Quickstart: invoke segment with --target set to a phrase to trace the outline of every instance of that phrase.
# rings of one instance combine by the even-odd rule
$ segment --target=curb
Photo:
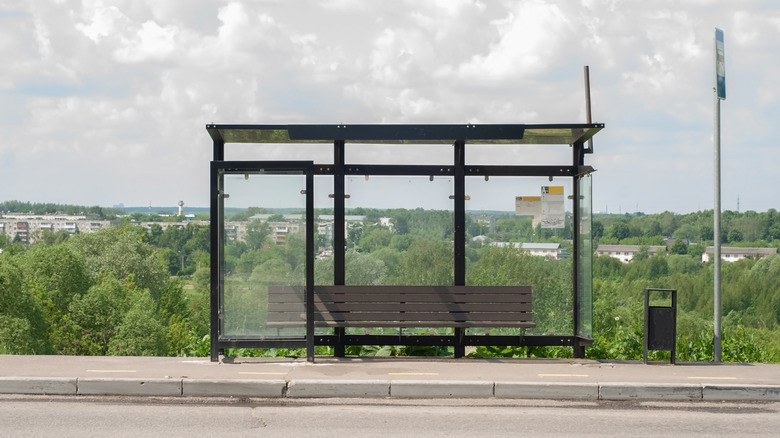
[[[705,384],[703,387],[703,400],[754,401],[780,401],[780,385],[719,385]]]
[[[0,394],[24,394],[47,395],[76,395],[78,390],[78,378],[62,378],[20,377],[0,377]]]
[[[599,383],[587,383],[577,384],[557,382],[540,383],[522,382],[495,382],[495,397],[503,399],[555,399],[578,400],[599,400]]]
[[[291,398],[454,399],[527,399],[609,401],[746,401],[780,402],[780,385],[677,384],[604,382],[606,383],[518,382],[423,380],[346,380],[322,379],[272,380],[174,379],[31,377],[0,377],[0,394],[47,395],[147,396],[182,397],[248,397],[282,399]]]
[[[391,385],[389,381],[383,380],[346,380],[301,379],[290,381],[287,386],[286,397],[295,398],[386,398],[390,396]]]
[[[287,383],[283,379],[275,380],[230,380],[208,379],[192,379],[186,378],[182,380],[182,391],[181,395],[185,397],[246,397],[279,398],[283,397],[287,388]]]
[[[115,395],[138,396],[182,396],[182,380],[164,379],[156,378],[148,379],[126,378],[78,378],[78,395]]]
[[[623,401],[628,400],[702,400],[702,385],[698,384],[649,384],[627,383],[605,383],[600,385],[599,390],[599,400]]]
[[[412,398],[417,399],[440,398],[494,398],[494,382],[490,381],[424,381],[392,380],[390,383],[390,397],[395,398]]]

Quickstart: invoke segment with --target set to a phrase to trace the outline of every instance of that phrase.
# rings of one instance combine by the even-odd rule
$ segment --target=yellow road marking
[[[133,373],[138,372],[135,370],[105,370],[93,369],[89,369],[85,371],[87,372],[94,373]]]
[[[692,379],[713,380],[736,380],[737,378],[738,377],[726,376],[689,376],[688,379]]]
[[[240,372],[237,374],[244,375],[287,375],[287,373],[285,372]]]
[[[439,375],[439,373],[429,372],[391,372],[387,374],[390,375],[400,375],[421,376],[435,376]]]
[[[586,374],[538,374],[539,377],[588,377],[588,375]]]

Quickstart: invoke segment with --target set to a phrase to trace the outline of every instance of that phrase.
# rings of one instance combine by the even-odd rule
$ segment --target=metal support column
[[[346,244],[345,233],[345,174],[344,170],[345,160],[345,140],[334,140],[334,158],[333,162],[334,166],[333,187],[334,191],[333,206],[334,211],[333,234],[334,281],[334,285],[345,285],[345,248]],[[343,342],[345,332],[345,328],[335,328],[334,331],[337,339],[337,343],[334,347],[334,356],[339,357],[345,357],[345,350]]]
[[[573,354],[575,358],[585,358],[585,346],[580,341],[578,334],[580,319],[579,311],[580,301],[580,291],[579,258],[581,257],[580,238],[581,233],[580,226],[581,217],[580,206],[580,184],[579,175],[572,176],[572,229],[573,251],[572,259],[573,291],[573,323],[574,341]],[[584,164],[583,141],[577,141],[572,145],[573,153],[573,166],[578,167]]]
[[[457,140],[454,144],[454,219],[454,230],[453,234],[454,248],[454,266],[453,281],[455,286],[465,285],[466,260],[465,251],[465,156],[465,141],[461,140]],[[465,353],[465,346],[462,342],[464,329],[460,328],[455,328],[454,333],[456,340],[454,351],[454,358],[464,357]]]
[[[210,255],[211,282],[210,287],[210,355],[211,361],[218,361],[220,356],[225,351],[217,348],[217,341],[219,336],[220,320],[220,299],[219,292],[222,279],[220,268],[221,239],[219,238],[222,222],[220,217],[222,197],[218,190],[221,186],[222,177],[212,168],[210,176],[211,180],[210,201],[210,232],[211,236]],[[214,139],[213,144],[213,161],[224,161],[224,141]]]
[[[315,328],[314,321],[314,266],[315,256],[314,233],[314,176],[310,167],[306,175],[306,275],[306,342],[307,360],[312,363],[315,357],[314,350],[314,332]]]

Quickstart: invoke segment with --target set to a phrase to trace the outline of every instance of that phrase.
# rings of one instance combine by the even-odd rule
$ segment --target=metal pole
[[[453,163],[454,165],[454,200],[453,211],[454,228],[453,239],[454,237],[453,281],[454,285],[459,286],[465,285],[466,258],[465,255],[465,140],[456,140],[453,145],[454,153]],[[457,327],[454,330],[455,341],[454,350],[454,357],[459,358],[465,356],[465,347],[462,342],[462,337],[465,329]]]
[[[721,317],[721,143],[721,135],[720,130],[721,126],[720,101],[726,98],[725,81],[724,39],[722,31],[716,28],[714,42],[714,62],[715,68],[713,93],[714,99],[714,157],[715,182],[714,211],[714,249],[713,253],[714,259],[714,325],[713,348],[713,359],[715,363],[720,363],[722,358]]]
[[[592,123],[591,104],[590,80],[589,77],[589,66],[584,66],[585,95],[586,113],[586,120],[588,124]],[[592,137],[588,140],[588,145],[587,150],[589,153],[593,153],[593,142]]]
[[[720,363],[722,352],[721,325],[721,165],[720,160],[721,156],[720,133],[720,100],[715,92],[715,115],[714,142],[715,146],[714,163],[715,176],[714,215],[714,287],[714,327],[713,350],[713,359],[715,363]]]

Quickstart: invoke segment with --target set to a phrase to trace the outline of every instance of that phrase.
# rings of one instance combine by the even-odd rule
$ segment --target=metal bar
[[[307,166],[306,177],[306,284],[306,343],[307,359],[310,363],[314,361],[314,264],[315,259],[314,236],[314,179],[312,166]]]
[[[210,198],[210,231],[211,235],[210,258],[211,279],[210,290],[210,355],[211,361],[218,361],[221,351],[218,347],[218,342],[221,325],[219,316],[220,314],[220,295],[222,280],[220,265],[220,261],[222,256],[220,235],[221,231],[221,206],[219,189],[222,179],[215,162],[212,162],[210,176],[211,187]]]
[[[721,121],[720,100],[715,92],[714,129],[714,223],[713,227],[714,235],[713,252],[714,288],[713,292],[714,296],[714,312],[713,361],[719,364],[722,360],[722,351],[721,312],[722,308],[721,299],[722,286],[721,281],[721,182]]]
[[[585,91],[586,117],[588,125],[592,123],[591,106],[590,78],[589,77],[589,66],[585,66],[584,69]],[[584,151],[587,153],[593,153],[593,142],[592,137],[588,139],[588,148]]]
[[[577,174],[578,170],[577,166],[530,165],[524,166],[509,166],[493,165],[475,166],[465,166],[465,176],[533,176],[562,177],[573,176]]]
[[[225,339],[220,340],[219,344],[222,349],[227,348],[306,348],[306,341],[299,339],[266,339],[262,340],[258,339]]]
[[[581,236],[579,224],[581,219],[580,204],[580,176],[574,176],[572,179],[572,212],[573,216],[572,220],[573,260],[572,266],[573,286],[573,327],[575,335],[579,333],[580,329],[579,307],[580,305],[580,283],[579,272],[580,258],[582,254],[580,246],[580,236]],[[573,166],[577,167],[583,164],[583,143],[580,141],[573,144]],[[573,350],[573,354],[575,358],[585,358],[585,348],[575,339]]]
[[[453,237],[454,241],[453,280],[455,286],[461,286],[465,285],[465,273],[466,269],[465,262],[466,257],[465,254],[465,140],[456,140],[453,145],[454,155],[453,163],[455,171],[454,186],[454,228]],[[454,355],[457,358],[465,356],[465,346],[461,343],[464,331],[460,328],[456,328],[454,333],[456,341]]]
[[[375,165],[353,164],[345,164],[344,171],[345,175],[379,175],[402,176],[414,175],[421,176],[450,176],[454,174],[455,170],[452,165]]]
[[[566,335],[559,336],[545,335],[519,335],[463,335],[463,345],[474,346],[561,346],[572,347],[577,341],[576,336]],[[344,335],[343,342],[347,345],[393,345],[416,346],[454,346],[456,342],[455,335],[414,335],[399,334],[395,335]],[[339,342],[338,337],[334,335],[318,335],[315,339],[316,345],[334,346]]]
[[[222,229],[222,205],[219,190],[222,185],[222,177],[215,166],[215,162],[224,161],[224,142],[221,138],[217,138],[212,135],[213,143],[213,161],[211,167],[210,182],[211,186],[210,201],[210,231],[211,235],[210,258],[211,279],[210,292],[210,361],[219,361],[219,355],[224,352],[218,345],[219,334],[221,330],[220,312],[222,276],[220,266],[222,255],[221,247]]]
[[[345,143],[342,139],[334,141],[333,187],[334,189],[333,255],[334,263],[334,285],[345,285],[345,249],[346,243],[345,230]],[[337,357],[344,357],[345,352],[343,343],[334,347],[334,355]],[[334,331],[337,336],[343,336],[344,332],[344,328],[336,328]]]
[[[578,174],[579,170],[576,166],[560,165],[518,165],[514,166],[496,165],[469,165],[464,167],[464,175],[469,176],[522,176],[563,177],[572,176]],[[408,165],[344,164],[344,175],[371,175],[404,176],[412,175],[419,176],[455,176],[455,167],[449,164],[445,165]],[[318,164],[314,170],[315,175],[334,175],[335,169],[334,164]]]

